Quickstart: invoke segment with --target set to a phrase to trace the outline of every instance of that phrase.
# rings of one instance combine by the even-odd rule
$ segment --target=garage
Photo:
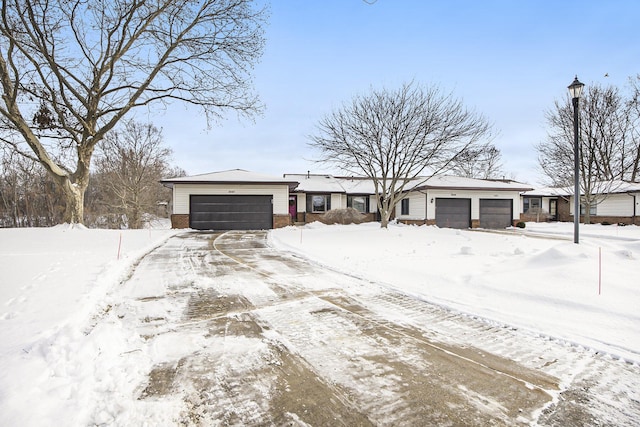
[[[201,230],[248,230],[269,229],[273,228],[273,207],[271,195],[190,195],[190,228]]]
[[[463,198],[436,198],[435,203],[436,213],[435,211],[436,224],[438,227],[445,228],[452,228],[465,229],[471,227],[471,199]]]
[[[512,226],[513,210],[513,201],[510,199],[480,199],[479,204],[479,220],[481,228],[492,229],[503,229]]]

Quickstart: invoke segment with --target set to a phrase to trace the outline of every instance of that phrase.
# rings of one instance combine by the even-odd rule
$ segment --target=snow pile
[[[526,230],[516,229],[498,233],[466,230],[440,229],[434,226],[408,226],[391,224],[388,229],[381,229],[377,223],[343,226],[326,226],[315,223],[304,227],[289,227],[273,231],[271,238],[274,246],[294,251],[338,270],[384,284],[407,294],[464,312],[589,347],[629,360],[640,361],[640,282],[637,275],[640,270],[640,228],[593,225],[581,225],[581,241],[578,246],[572,241],[573,224],[546,224],[527,223]]]

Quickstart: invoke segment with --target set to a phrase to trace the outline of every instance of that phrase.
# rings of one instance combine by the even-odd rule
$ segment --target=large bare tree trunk
[[[84,197],[86,186],[84,188],[80,188],[72,183],[68,178],[64,179],[65,183],[61,187],[65,196],[65,201],[66,207],[64,217],[64,221],[70,224],[83,224],[84,214]]]

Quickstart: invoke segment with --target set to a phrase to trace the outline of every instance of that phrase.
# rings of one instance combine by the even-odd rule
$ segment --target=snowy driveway
[[[636,385],[640,380],[639,367],[532,334],[458,314],[371,283],[328,270],[293,255],[268,247],[266,232],[231,232],[223,234],[187,233],[172,238],[140,261],[130,278],[111,296],[116,303],[96,325],[116,319],[139,339],[119,358],[124,366],[136,366],[141,378],[130,377],[130,396],[121,393],[112,402],[101,399],[92,419],[96,424],[126,424],[143,420],[152,425],[481,425],[633,425],[640,417],[640,402]]]

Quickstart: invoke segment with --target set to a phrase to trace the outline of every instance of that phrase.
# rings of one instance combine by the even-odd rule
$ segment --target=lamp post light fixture
[[[576,76],[573,82],[568,87],[572,99],[574,116],[574,243],[579,244],[579,239],[580,206],[579,164],[579,100],[581,96],[584,84],[580,82]]]

